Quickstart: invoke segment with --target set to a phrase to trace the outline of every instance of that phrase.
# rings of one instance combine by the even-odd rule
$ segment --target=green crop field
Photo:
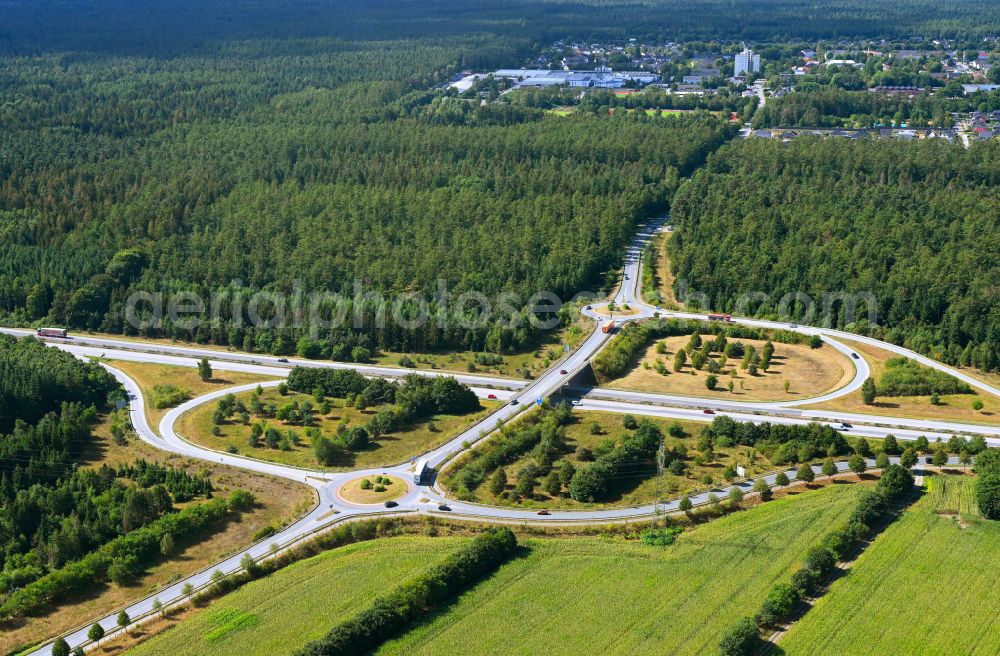
[[[159,655],[166,656],[265,656],[290,653],[310,640],[320,637],[336,624],[364,608],[374,597],[423,572],[449,554],[462,543],[462,538],[428,538],[401,537],[349,545],[292,565],[268,577],[254,582],[227,596],[173,628],[130,651],[137,656]]]
[[[995,602],[1000,593],[1000,522],[983,521],[975,511],[972,477],[937,477],[928,479],[928,493],[869,547],[849,572],[778,642],[787,656],[846,655],[854,654],[993,655],[1000,653],[1000,609]]]
[[[543,655],[604,654],[714,654],[722,632],[734,620],[757,610],[774,582],[787,579],[807,548],[850,513],[860,486],[839,485],[782,499],[703,525],[681,535],[673,546],[664,548],[599,538],[525,541],[531,552],[501,568],[495,576],[463,595],[458,602],[375,653],[382,655],[494,654]]]

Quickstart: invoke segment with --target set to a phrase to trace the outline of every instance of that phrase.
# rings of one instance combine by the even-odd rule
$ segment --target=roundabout
[[[350,480],[340,486],[337,492],[338,498],[344,502],[359,505],[383,505],[387,502],[397,500],[405,496],[410,492],[411,486],[402,477],[385,474],[376,474]]]

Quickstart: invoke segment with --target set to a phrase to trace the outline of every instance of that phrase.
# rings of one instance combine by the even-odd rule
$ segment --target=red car
[[[536,515],[544,516],[548,516],[552,514],[547,510],[539,510]]]
[[[705,414],[715,414],[715,411],[711,409],[704,409],[703,412]]]
[[[498,398],[497,397],[496,394],[495,394],[492,393],[488,394],[487,398],[490,399],[494,400]]]

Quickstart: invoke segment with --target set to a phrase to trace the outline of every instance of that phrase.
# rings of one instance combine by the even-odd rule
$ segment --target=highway
[[[849,339],[869,343],[955,375],[981,390],[1000,395],[994,387],[900,347],[838,331],[808,327],[794,328],[803,334],[819,334],[824,341],[847,355],[855,365],[855,375],[847,385],[821,397],[781,403],[740,402],[603,389],[579,389],[568,386],[612,336],[600,331],[607,303],[598,303],[582,311],[596,320],[595,328],[575,350],[567,354],[537,379],[529,382],[486,376],[454,374],[457,379],[475,388],[480,395],[493,394],[508,403],[442,445],[423,455],[436,470],[469,446],[487,438],[502,424],[510,421],[542,399],[560,395],[564,391],[581,393],[573,402],[580,409],[705,421],[721,413],[739,421],[803,424],[818,421],[834,424],[847,420],[857,422],[850,433],[879,439],[890,433],[902,440],[948,438],[955,432],[984,435],[992,446],[1000,446],[1000,427],[866,415],[840,414],[798,409],[794,406],[834,398],[855,391],[871,373],[865,360],[850,358],[851,349],[838,340]],[[124,608],[134,620],[152,612],[154,598],[168,606],[183,600],[182,589],[188,582],[197,589],[208,584],[214,571],[236,572],[245,553],[258,560],[313,533],[345,520],[375,515],[415,512],[502,521],[561,522],[601,522],[654,517],[657,513],[677,511],[680,499],[637,507],[552,512],[550,516],[540,516],[534,511],[461,502],[446,497],[438,487],[412,485],[395,509],[347,503],[336,492],[346,481],[382,472],[413,481],[411,463],[338,473],[294,467],[211,450],[188,441],[176,431],[177,420],[186,412],[228,394],[254,389],[256,384],[221,389],[189,401],[167,412],[155,431],[148,421],[141,389],[130,377],[106,363],[102,363],[122,384],[128,393],[130,419],[139,438],[162,450],[300,482],[313,488],[318,503],[311,511],[275,535]],[[292,359],[281,363],[277,357],[125,340],[75,336],[68,340],[45,340],[82,358],[107,358],[193,367],[201,357],[207,357],[215,368],[283,378],[292,366],[354,368],[364,375],[395,378],[412,373],[435,376],[452,375],[446,372]],[[615,322],[636,321],[657,315],[708,321],[704,314],[663,311],[640,301],[641,253],[648,240],[664,225],[661,219],[643,228],[626,250],[623,280],[613,299],[618,306],[629,305],[635,314],[615,318]],[[734,323],[769,328],[792,329],[785,323],[733,318]],[[691,497],[695,506],[710,502],[709,494],[725,495],[731,486],[723,486]],[[88,645],[85,626],[65,637],[71,646]],[[115,632],[117,608],[99,621],[110,636]],[[754,483],[752,479],[732,484],[748,492]],[[49,643],[33,653],[48,656],[52,651]],[[25,330],[0,329],[14,335],[33,334]],[[777,471],[763,477],[772,486]],[[261,383],[265,387],[277,385],[280,379]]]
[[[138,361],[189,366],[187,359],[208,358],[214,367],[236,371],[257,372],[266,370],[252,367],[267,367],[267,373],[274,369],[284,369],[284,375],[295,366],[318,368],[353,369],[366,376],[373,377],[400,378],[409,374],[414,374],[433,377],[450,376],[467,385],[482,387],[493,387],[516,390],[525,386],[525,382],[510,378],[434,370],[314,360],[249,353],[121,339],[116,339],[74,334],[65,339],[55,338],[43,338],[47,343],[61,347],[72,345],[92,348],[92,353],[112,351],[125,351],[147,354],[147,359],[128,358]],[[19,337],[36,335],[34,331],[22,329],[0,327],[0,332]],[[249,368],[234,368],[238,365]]]

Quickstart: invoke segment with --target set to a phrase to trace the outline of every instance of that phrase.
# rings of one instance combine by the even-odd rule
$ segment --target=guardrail
[[[624,400],[601,394],[598,387],[574,386],[566,386],[571,392],[581,392],[576,398],[600,400],[646,406],[696,410],[711,409],[717,412],[727,412],[745,414],[763,417],[780,417],[799,418],[805,421],[834,423],[839,424],[842,420],[825,416],[807,417],[802,409],[788,408],[727,408],[716,405],[708,405],[693,396],[690,402],[674,399],[658,401],[645,398]],[[889,429],[936,432],[961,436],[968,434],[980,435],[994,435],[999,426],[983,424],[983,428],[992,430],[987,433],[976,433],[976,425],[968,424],[966,429],[943,428],[924,429],[885,421],[893,418],[874,415],[863,415],[867,419],[861,420],[852,418],[850,422],[866,426]],[[807,409],[811,412],[822,412],[817,410]],[[914,421],[934,421],[917,419]],[[704,421],[712,421],[709,417]],[[596,395],[590,392],[597,391]],[[875,421],[869,421],[868,417]]]

